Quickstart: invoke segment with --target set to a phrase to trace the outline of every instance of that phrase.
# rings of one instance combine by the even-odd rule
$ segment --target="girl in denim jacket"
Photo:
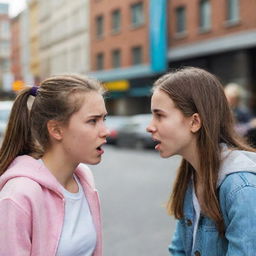
[[[172,242],[169,247],[170,255],[178,256],[256,256],[256,152],[249,146],[235,133],[232,115],[221,84],[215,76],[204,70],[197,68],[189,67],[164,75],[155,82],[151,103],[153,118],[147,129],[152,134],[152,138],[157,142],[156,148],[160,153],[161,157],[166,158],[177,154],[183,157],[168,205],[168,212],[174,215],[177,220],[177,225]]]

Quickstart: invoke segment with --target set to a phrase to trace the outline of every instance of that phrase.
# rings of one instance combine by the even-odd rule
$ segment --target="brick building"
[[[91,2],[90,12],[91,36],[91,63],[92,75],[107,83],[107,87],[111,90],[108,106],[111,112],[129,114],[148,111],[149,101],[149,89],[152,85],[154,80],[169,69],[192,65],[204,68],[220,77],[223,83],[236,82],[251,92],[256,96],[256,17],[254,13],[256,9],[256,2],[252,0],[221,0],[217,1],[209,0],[132,0],[116,1],[99,0]]]
[[[254,96],[256,93],[256,19],[255,13],[256,7],[256,1],[252,0],[221,0],[217,1],[207,0],[171,0],[169,4],[168,12],[173,14],[169,16],[168,25],[169,43],[168,59],[170,68],[175,68],[188,65],[201,67],[210,71],[219,76],[224,84],[231,82],[235,82],[246,88]],[[253,108],[256,109],[255,100],[252,100]]]
[[[115,0],[112,1],[104,0],[98,1],[91,1],[90,12],[90,39],[91,55],[91,74],[106,83],[106,87],[110,90],[110,97],[107,102],[110,113],[121,114],[133,114],[137,112],[149,112],[149,101],[150,89],[154,80],[159,73],[165,71],[167,66],[166,59],[167,54],[166,43],[166,1],[158,0],[127,0],[123,1]]]

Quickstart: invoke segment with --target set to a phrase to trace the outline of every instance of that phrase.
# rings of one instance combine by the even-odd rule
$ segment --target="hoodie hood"
[[[42,186],[53,191],[59,195],[59,196],[63,197],[61,191],[61,186],[57,181],[56,179],[51,173],[45,166],[42,161],[39,161],[27,155],[23,155],[15,158],[8,168],[0,178],[0,191],[6,183],[11,179],[21,177],[25,177],[30,179],[36,182]]]
[[[21,177],[25,177],[30,179],[36,182],[47,189],[51,190],[57,194],[62,198],[64,197],[62,193],[62,189],[60,184],[55,177],[45,166],[42,161],[39,161],[27,155],[23,155],[15,158],[3,175],[0,176],[0,191],[6,183],[11,179]],[[75,171],[75,173],[79,178],[82,182],[86,183],[86,185],[94,190],[94,184],[93,179],[90,174],[90,172],[86,173],[89,169],[86,165],[80,164]]]
[[[228,174],[239,172],[249,172],[256,173],[256,153],[254,152],[239,150],[232,150],[228,149],[227,145],[223,144],[221,144],[222,151],[221,156],[222,161],[220,166],[218,182],[218,188]]]

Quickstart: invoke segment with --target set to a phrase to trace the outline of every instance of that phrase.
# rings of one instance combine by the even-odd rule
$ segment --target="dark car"
[[[140,149],[147,148],[154,148],[156,144],[151,138],[151,134],[146,131],[146,128],[150,122],[152,118],[152,114],[138,114],[140,115],[135,115],[126,120],[125,124],[121,127],[118,133],[117,140],[117,146],[122,147],[128,147]]]
[[[116,142],[118,134],[120,127],[122,127],[126,121],[128,117],[124,116],[107,116],[106,121],[106,125],[109,130],[110,130],[110,134],[107,138],[107,143],[110,144],[116,144]]]

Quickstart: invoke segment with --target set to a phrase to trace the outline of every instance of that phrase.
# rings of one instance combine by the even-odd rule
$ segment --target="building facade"
[[[28,4],[29,22],[29,43],[30,57],[31,55],[30,62],[30,67],[31,73],[33,77],[33,83],[38,84],[41,79],[40,74],[40,62],[41,64],[39,49],[39,23],[38,19],[39,13],[39,0],[28,0]]]
[[[99,1],[91,1],[90,10],[91,74],[104,82],[109,91],[109,96],[107,100],[108,109],[111,114],[129,114],[149,112],[149,103],[150,89],[156,76],[167,69],[166,26],[166,1],[158,0],[129,0],[121,1],[115,0],[111,1],[105,0]]]
[[[11,52],[11,40],[10,23],[10,19],[8,13],[9,9],[9,5],[4,3],[0,3],[0,91],[9,91],[10,89],[10,83],[12,82],[7,82],[11,80],[10,66]]]
[[[21,53],[20,34],[20,15],[17,15],[17,16],[11,19],[11,71],[13,75],[14,80],[23,80],[21,69]]]
[[[41,66],[40,71],[42,78],[52,75],[67,73],[71,73],[86,74],[89,70],[89,52],[90,48],[89,43],[89,0],[82,0],[70,1],[66,0],[54,1],[48,1],[40,0],[39,9],[40,39],[40,46]]]
[[[242,86],[252,94],[252,108],[256,109],[255,101],[256,85],[256,18],[255,14],[256,6],[256,1],[250,0],[243,1],[241,0],[222,0],[218,1],[202,0],[192,0],[188,1],[182,0],[171,0],[169,4],[168,12],[171,14],[168,21],[169,47],[168,54],[169,68],[176,68],[182,66],[198,66],[208,70],[220,77],[223,83],[235,82]]]
[[[29,34],[30,36],[29,21],[29,11],[27,8],[21,12],[20,15],[20,25],[19,32],[20,38],[19,36],[20,52],[21,71],[21,75],[24,82],[26,84],[32,85],[34,82],[34,78],[31,71],[30,64],[30,41]]]

